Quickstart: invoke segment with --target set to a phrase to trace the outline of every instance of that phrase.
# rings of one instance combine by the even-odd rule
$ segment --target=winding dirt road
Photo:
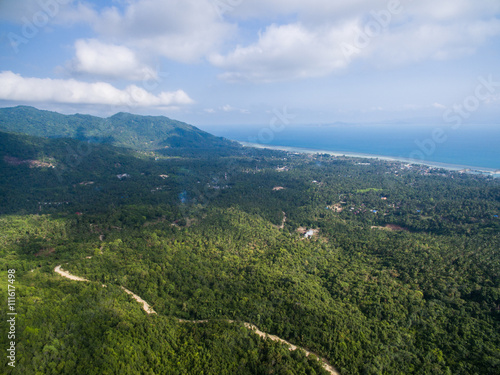
[[[282,211],[283,215],[282,223],[279,227],[279,229],[284,229],[285,224],[287,219],[286,214],[284,211]]]
[[[321,361],[324,369],[333,375],[339,375],[339,372],[334,367],[330,365],[326,359],[320,357],[304,348],[298,347],[279,337],[261,331],[254,325],[250,323],[244,322],[243,325],[250,330],[264,339],[268,339],[282,343],[288,346],[289,350],[291,351],[299,349],[305,352],[306,356],[313,354]],[[147,302],[134,293],[122,286],[121,288],[128,294],[132,296],[137,302],[141,303],[145,312],[149,314],[157,314]],[[54,271],[63,277],[76,281],[81,281],[88,282],[90,280],[73,275],[68,272],[61,269],[61,265],[57,266]],[[181,323],[201,324],[209,322],[207,320],[191,320],[177,319]],[[237,321],[231,320],[225,320],[230,323],[234,323]]]
[[[273,341],[277,341],[282,343],[288,346],[290,351],[293,351],[299,349],[305,352],[306,356],[308,356],[311,354],[315,355],[322,363],[323,366],[330,374],[339,375],[339,374],[335,368],[329,364],[327,360],[301,347],[298,347],[283,339],[277,336],[266,333],[259,330],[255,325],[244,322],[244,326],[251,330],[258,335],[264,338],[268,338]]]
[[[64,277],[75,281],[83,281],[87,282],[90,280],[76,276],[73,275],[68,272],[61,269],[61,265],[60,265],[56,267],[55,267],[54,271]]]
[[[132,295],[132,296],[137,302],[142,303],[144,311],[149,314],[156,314],[156,312],[152,309],[150,305],[140,297],[134,293],[127,289],[122,286],[121,288],[128,294]]]

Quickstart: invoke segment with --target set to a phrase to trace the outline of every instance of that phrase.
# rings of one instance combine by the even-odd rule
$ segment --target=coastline
[[[452,171],[465,171],[469,173],[476,173],[488,175],[495,177],[500,177],[500,170],[491,168],[470,166],[466,165],[459,165],[437,162],[418,160],[413,160],[408,158],[387,156],[383,155],[368,154],[351,152],[334,151],[296,147],[268,145],[246,142],[236,141],[245,147],[251,147],[263,149],[279,150],[284,151],[311,154],[326,154],[338,157],[346,157],[368,159],[373,159],[386,161],[406,163],[409,164],[422,165],[434,168],[440,168]]]

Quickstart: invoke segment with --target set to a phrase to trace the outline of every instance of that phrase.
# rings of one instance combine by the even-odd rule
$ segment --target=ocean
[[[281,125],[258,126],[206,126],[202,128],[215,135],[238,141],[258,144],[262,146],[280,146],[316,150],[322,150],[350,154],[367,154],[373,156],[381,156],[426,163],[438,163],[452,166],[486,170],[500,170],[500,125],[463,125],[457,129],[447,126],[395,124],[385,125],[364,124],[360,125],[344,124],[322,125]]]

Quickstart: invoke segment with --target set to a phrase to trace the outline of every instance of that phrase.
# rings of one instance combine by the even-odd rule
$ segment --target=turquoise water
[[[203,129],[216,135],[243,142],[259,143],[263,145],[295,147],[342,152],[369,154],[399,158],[411,159],[417,162],[434,162],[488,169],[500,169],[500,126],[486,125],[464,125],[456,130],[449,126],[419,125],[344,125],[328,125],[248,126],[207,126]]]

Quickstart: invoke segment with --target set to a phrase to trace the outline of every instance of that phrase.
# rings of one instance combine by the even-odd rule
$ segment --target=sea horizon
[[[379,125],[353,124],[324,126],[312,125],[291,125],[279,127],[241,127],[213,126],[204,128],[215,135],[241,142],[256,144],[270,148],[277,147],[284,147],[325,152],[342,155],[372,158],[382,158],[459,170],[464,169],[472,169],[492,172],[500,170],[500,154],[498,145],[500,141],[500,127],[496,125],[465,125],[458,129],[448,126],[430,124],[422,125]]]

